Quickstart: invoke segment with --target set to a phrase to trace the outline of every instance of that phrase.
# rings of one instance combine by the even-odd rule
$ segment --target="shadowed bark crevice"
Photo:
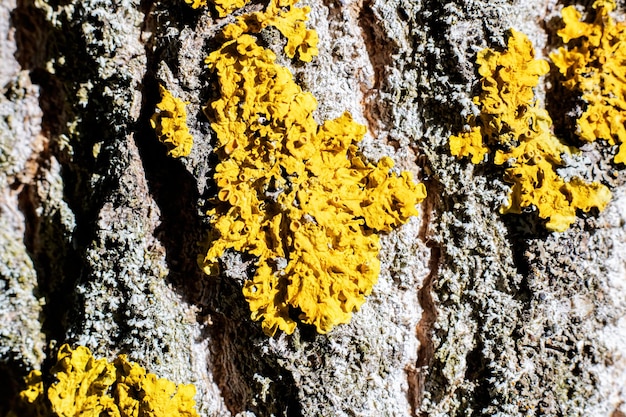
[[[97,205],[97,199],[89,197],[93,194],[85,188],[87,172],[93,167],[81,168],[69,160],[90,161],[89,157],[81,160],[80,146],[73,146],[73,157],[68,155],[67,127],[71,120],[71,110],[72,102],[66,93],[68,88],[62,77],[70,72],[61,70],[58,74],[51,74],[46,68],[47,64],[65,54],[61,49],[70,36],[52,25],[45,19],[44,12],[36,7],[31,0],[18,0],[17,6],[12,12],[12,22],[16,29],[16,58],[23,69],[29,70],[32,82],[39,86],[40,92],[39,104],[43,113],[41,146],[36,147],[40,153],[31,156],[33,175],[29,184],[24,184],[19,196],[19,206],[26,218],[26,229],[25,242],[37,271],[38,295],[46,300],[42,313],[42,329],[49,342],[64,340],[75,299],[73,289],[84,265],[77,248],[90,239],[93,220],[93,208],[89,210],[89,203]],[[62,206],[68,204],[76,221],[76,229],[63,218]],[[57,179],[63,182],[62,195],[54,195],[54,184],[48,183]],[[60,171],[51,171],[55,161],[61,162]],[[81,71],[84,76],[90,71]],[[80,58],[75,56],[77,65]],[[68,60],[67,65],[71,66],[72,62]]]

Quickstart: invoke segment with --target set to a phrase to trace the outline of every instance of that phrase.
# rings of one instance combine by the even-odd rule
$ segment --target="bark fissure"
[[[361,84],[361,88],[364,99],[363,106],[363,113],[368,123],[369,130],[374,136],[388,139],[384,133],[388,131],[390,123],[387,106],[392,105],[381,99],[380,92],[385,86],[388,68],[393,63],[393,56],[397,51],[397,46],[392,39],[386,36],[381,29],[379,18],[372,8],[373,0],[362,0],[360,7],[357,21],[361,29],[364,43],[368,53],[370,62],[374,71],[374,79],[372,88]]]
[[[439,192],[440,186],[433,179],[426,181],[428,194],[422,205],[422,221],[419,233],[419,238],[426,243],[430,250],[430,258],[428,262],[429,272],[418,291],[418,301],[422,311],[422,315],[415,330],[419,343],[415,368],[409,375],[409,397],[412,408],[412,416],[424,415],[420,412],[425,388],[428,371],[434,359],[434,343],[432,339],[433,328],[437,319],[437,307],[432,296],[433,285],[437,277],[441,260],[441,249],[431,238],[432,231],[429,229],[436,211],[439,204]]]

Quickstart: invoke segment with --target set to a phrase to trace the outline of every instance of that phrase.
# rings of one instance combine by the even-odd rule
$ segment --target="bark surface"
[[[308,25],[319,33],[319,56],[306,66],[284,59],[282,38],[272,30],[260,34],[302,85],[318,99],[318,123],[348,111],[369,129],[361,150],[374,161],[386,154],[425,183],[429,194],[416,219],[382,238],[381,274],[372,294],[350,322],[323,336],[301,325],[294,334],[268,338],[253,320],[240,288],[249,275],[246,260],[233,252],[224,259],[228,267],[217,280],[204,275],[197,266],[198,243],[206,237],[205,201],[216,193],[212,180],[215,136],[201,108],[218,93],[203,60],[216,47],[215,36],[232,18],[219,19],[215,13],[191,10],[183,1],[123,0],[3,0],[0,4],[0,387],[0,416],[8,412],[25,375],[32,369],[50,369],[56,349],[63,343],[88,346],[97,356],[111,359],[122,352],[158,376],[197,386],[197,409],[202,416],[527,416],[624,416],[626,406],[626,171],[612,164],[612,150],[603,144],[585,144],[584,175],[609,185],[614,196],[604,212],[584,215],[565,233],[546,233],[530,212],[521,216],[499,215],[498,208],[509,191],[500,172],[451,157],[447,138],[462,129],[466,116],[477,109],[470,100],[477,92],[476,52],[484,47],[503,48],[509,27],[528,34],[541,58],[554,49],[561,7],[573,3],[550,0],[302,0],[312,9]],[[189,158],[171,159],[148,123],[157,102],[159,82],[188,103],[188,121],[195,143]],[[553,70],[539,93],[560,130],[566,123]],[[619,1],[615,19],[621,20],[626,5]],[[244,10],[259,10],[261,2],[254,2]]]

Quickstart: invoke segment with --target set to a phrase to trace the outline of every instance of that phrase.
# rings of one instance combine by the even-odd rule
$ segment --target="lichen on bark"
[[[330,415],[605,415],[624,413],[624,358],[625,310],[625,251],[624,175],[617,175],[612,153],[594,143],[584,145],[585,158],[575,158],[564,176],[580,176],[609,185],[614,197],[601,214],[584,214],[563,234],[545,233],[527,214],[514,221],[496,213],[508,189],[498,173],[455,160],[447,146],[448,136],[461,130],[467,116],[479,110],[471,102],[479,78],[474,67],[476,52],[487,47],[503,50],[510,26],[528,35],[539,54],[553,50],[562,6],[551,0],[513,1],[301,1],[312,8],[308,25],[319,33],[319,54],[306,66],[284,57],[278,59],[320,103],[313,116],[318,123],[339,117],[346,110],[369,131],[359,148],[372,161],[389,154],[400,168],[425,181],[429,195],[419,211],[423,214],[381,240],[381,272],[368,300],[350,322],[320,336],[306,327],[270,340],[251,319],[241,289],[252,273],[251,259],[234,253],[225,253],[225,268],[217,280],[207,280],[196,265],[197,243],[205,237],[205,201],[214,196],[215,136],[201,107],[218,95],[202,61],[220,45],[216,36],[231,20],[189,8],[184,2],[109,0],[10,0],[0,4],[0,239],[2,246],[0,312],[7,315],[0,325],[0,386],[0,415],[7,411],[23,376],[36,367],[48,370],[58,345],[81,342],[99,356],[111,359],[123,353],[149,371],[178,383],[196,384],[198,413],[209,416]],[[159,82],[185,103],[194,146],[188,158],[169,159],[148,122],[158,101]],[[568,131],[572,116],[564,113],[561,103],[575,101],[559,88],[540,87],[537,92],[552,116],[557,132]],[[280,56],[286,44],[278,30],[267,28],[258,33],[262,43]],[[240,13],[260,11],[261,3],[250,2]],[[624,4],[620,2],[612,17],[623,20]]]

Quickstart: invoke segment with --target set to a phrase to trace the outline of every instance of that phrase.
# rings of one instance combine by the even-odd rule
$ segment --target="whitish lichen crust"
[[[296,84],[289,70],[276,64],[274,52],[260,46],[253,35],[240,33],[206,58],[207,66],[217,74],[222,97],[210,103],[205,110],[218,137],[218,152],[221,158],[214,177],[218,190],[215,206],[210,212],[212,228],[207,253],[200,256],[199,263],[207,274],[216,274],[220,257],[228,248],[258,256],[254,278],[246,283],[243,290],[255,320],[262,320],[263,332],[273,336],[278,329],[291,334],[296,326],[295,316],[321,333],[329,332],[335,325],[348,322],[370,293],[379,273],[379,232],[387,232],[417,214],[416,206],[426,195],[424,184],[416,185],[408,172],[394,173],[392,159],[384,157],[375,165],[364,159],[356,146],[367,130],[347,114],[318,126],[312,115],[317,105],[315,98]]]
[[[157,105],[157,110],[151,118],[151,125],[154,129],[160,141],[168,147],[167,155],[177,158],[189,155],[193,144],[193,138],[189,131],[187,124],[187,116],[185,108],[186,103],[175,97],[164,87],[160,86],[161,101]]]
[[[614,0],[597,0],[592,4],[595,11],[595,21],[588,23],[581,21],[581,15],[574,6],[565,7],[562,11],[562,16],[565,27],[557,32],[565,44],[573,45],[567,48],[562,47],[550,56],[564,78],[563,84],[569,89],[580,93],[587,106],[584,112],[578,120],[578,136],[585,141],[594,141],[598,139],[605,139],[612,145],[619,143],[619,150],[614,159],[615,163],[626,163],[626,25],[614,22],[609,13],[615,8]]]

